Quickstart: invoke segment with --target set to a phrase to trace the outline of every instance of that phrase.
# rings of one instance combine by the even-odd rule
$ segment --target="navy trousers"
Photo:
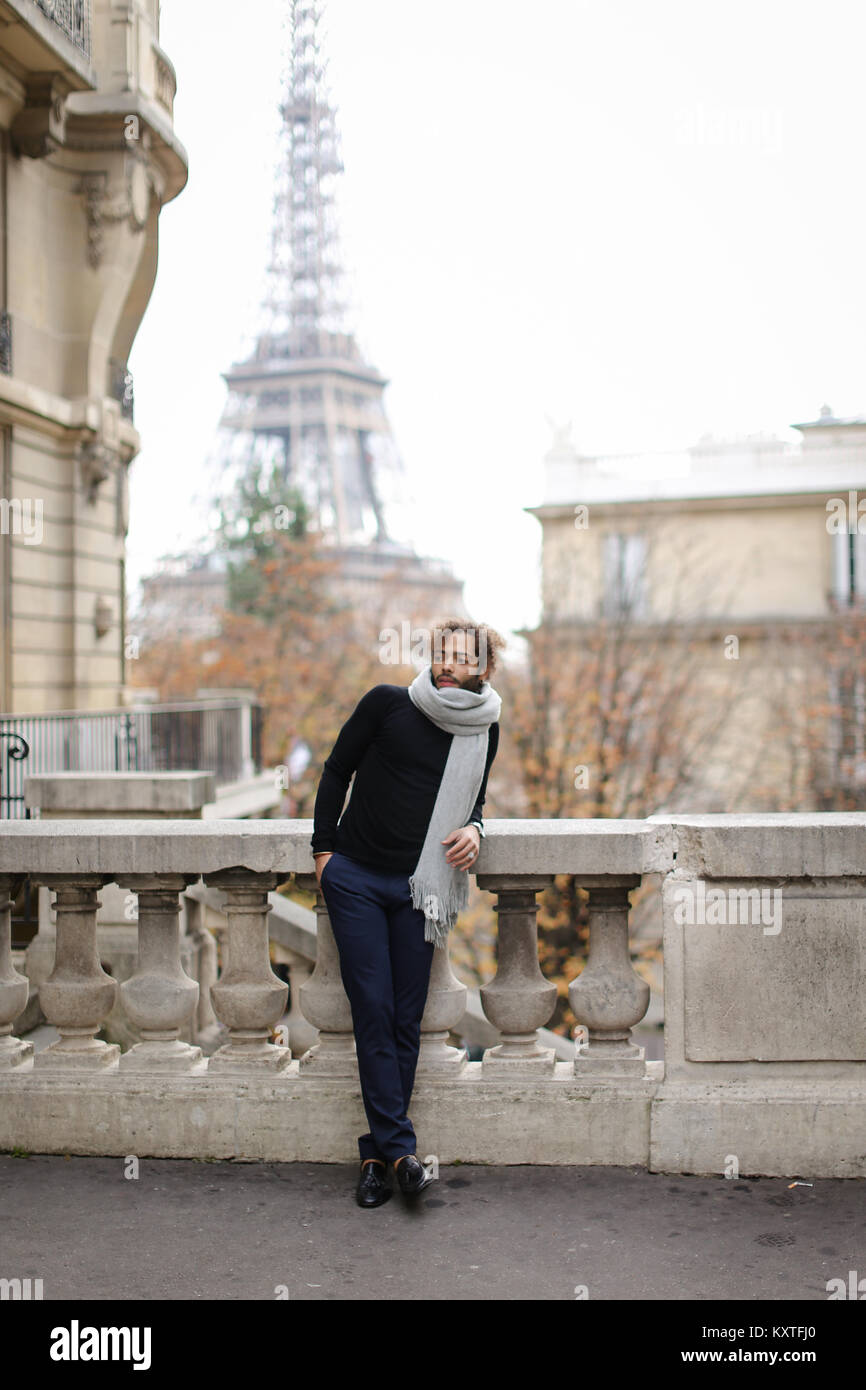
[[[351,1007],[363,1101],[370,1130],[358,1140],[360,1159],[374,1158],[389,1162],[416,1152],[416,1136],[407,1112],[412,1092],[420,1043],[420,1025],[427,997],[434,944],[424,940],[424,913],[412,906],[408,875],[381,872],[335,851],[326,863],[320,884],[339,954],[341,975]]]

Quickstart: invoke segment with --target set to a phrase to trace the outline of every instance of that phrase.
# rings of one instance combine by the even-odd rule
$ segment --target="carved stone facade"
[[[173,132],[174,70],[158,43],[159,0],[96,0],[74,33],[44,14],[16,15],[0,29],[0,405],[0,709],[13,712],[115,706],[124,688],[124,555],[128,516],[128,467],[141,445],[132,421],[132,385],[126,364],[153,287],[156,272],[159,210],[182,190],[187,180],[187,155]]]

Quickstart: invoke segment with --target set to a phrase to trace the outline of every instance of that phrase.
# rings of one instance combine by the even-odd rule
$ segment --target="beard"
[[[480,692],[483,681],[480,675],[474,675],[462,681],[455,680],[456,684],[452,686],[447,685],[443,687],[433,677],[431,671],[431,681],[437,690],[444,688],[456,688],[465,689],[476,693]]]

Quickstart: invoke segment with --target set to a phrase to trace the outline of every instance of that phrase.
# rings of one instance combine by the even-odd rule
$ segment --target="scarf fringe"
[[[464,874],[459,881],[450,884],[444,895],[425,891],[425,887],[414,874],[409,879],[413,907],[423,911],[425,916],[425,941],[432,941],[437,948],[442,949],[447,945],[449,933],[455,923],[459,912],[468,904],[468,881]]]

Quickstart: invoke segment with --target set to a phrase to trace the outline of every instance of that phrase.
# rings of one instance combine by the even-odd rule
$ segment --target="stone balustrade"
[[[448,1042],[465,1011],[467,988],[454,976],[447,951],[435,952],[412,1109],[420,1150],[446,1162],[643,1164],[659,1171],[765,1173],[866,1176],[866,815],[670,817],[636,821],[491,821],[477,864],[477,884],[494,896],[498,927],[497,973],[480,991],[483,1011],[501,1039],[476,1063]],[[364,1124],[350,1012],[323,897],[316,894],[317,944],[312,972],[302,950],[285,949],[301,970],[292,1003],[301,1016],[303,1049],[295,1056],[280,1028],[289,988],[273,971],[269,951],[269,894],[287,880],[314,891],[309,821],[73,820],[8,822],[0,834],[0,1148],[28,1151],[257,1158],[262,1160],[352,1161]],[[589,956],[568,992],[581,1035],[573,1060],[559,1060],[540,1033],[553,1013],[557,993],[538,968],[536,896],[560,873],[570,873],[589,894]],[[27,980],[11,965],[9,911],[13,882],[25,873],[51,893],[57,918],[53,972],[41,984],[42,1008],[60,1037],[39,1053],[11,1031],[26,1002]],[[662,877],[665,967],[665,1063],[647,1061],[630,1034],[646,1012],[650,989],[632,967],[629,945],[629,896],[648,874]],[[222,901],[221,973],[202,988],[185,973],[179,947],[179,909],[198,882]],[[96,943],[99,894],[109,884],[137,897],[138,968],[119,985],[102,967]],[[139,1040],[125,1051],[98,1036],[119,991]],[[226,1039],[209,1055],[180,1037],[190,1018],[216,1016]]]

